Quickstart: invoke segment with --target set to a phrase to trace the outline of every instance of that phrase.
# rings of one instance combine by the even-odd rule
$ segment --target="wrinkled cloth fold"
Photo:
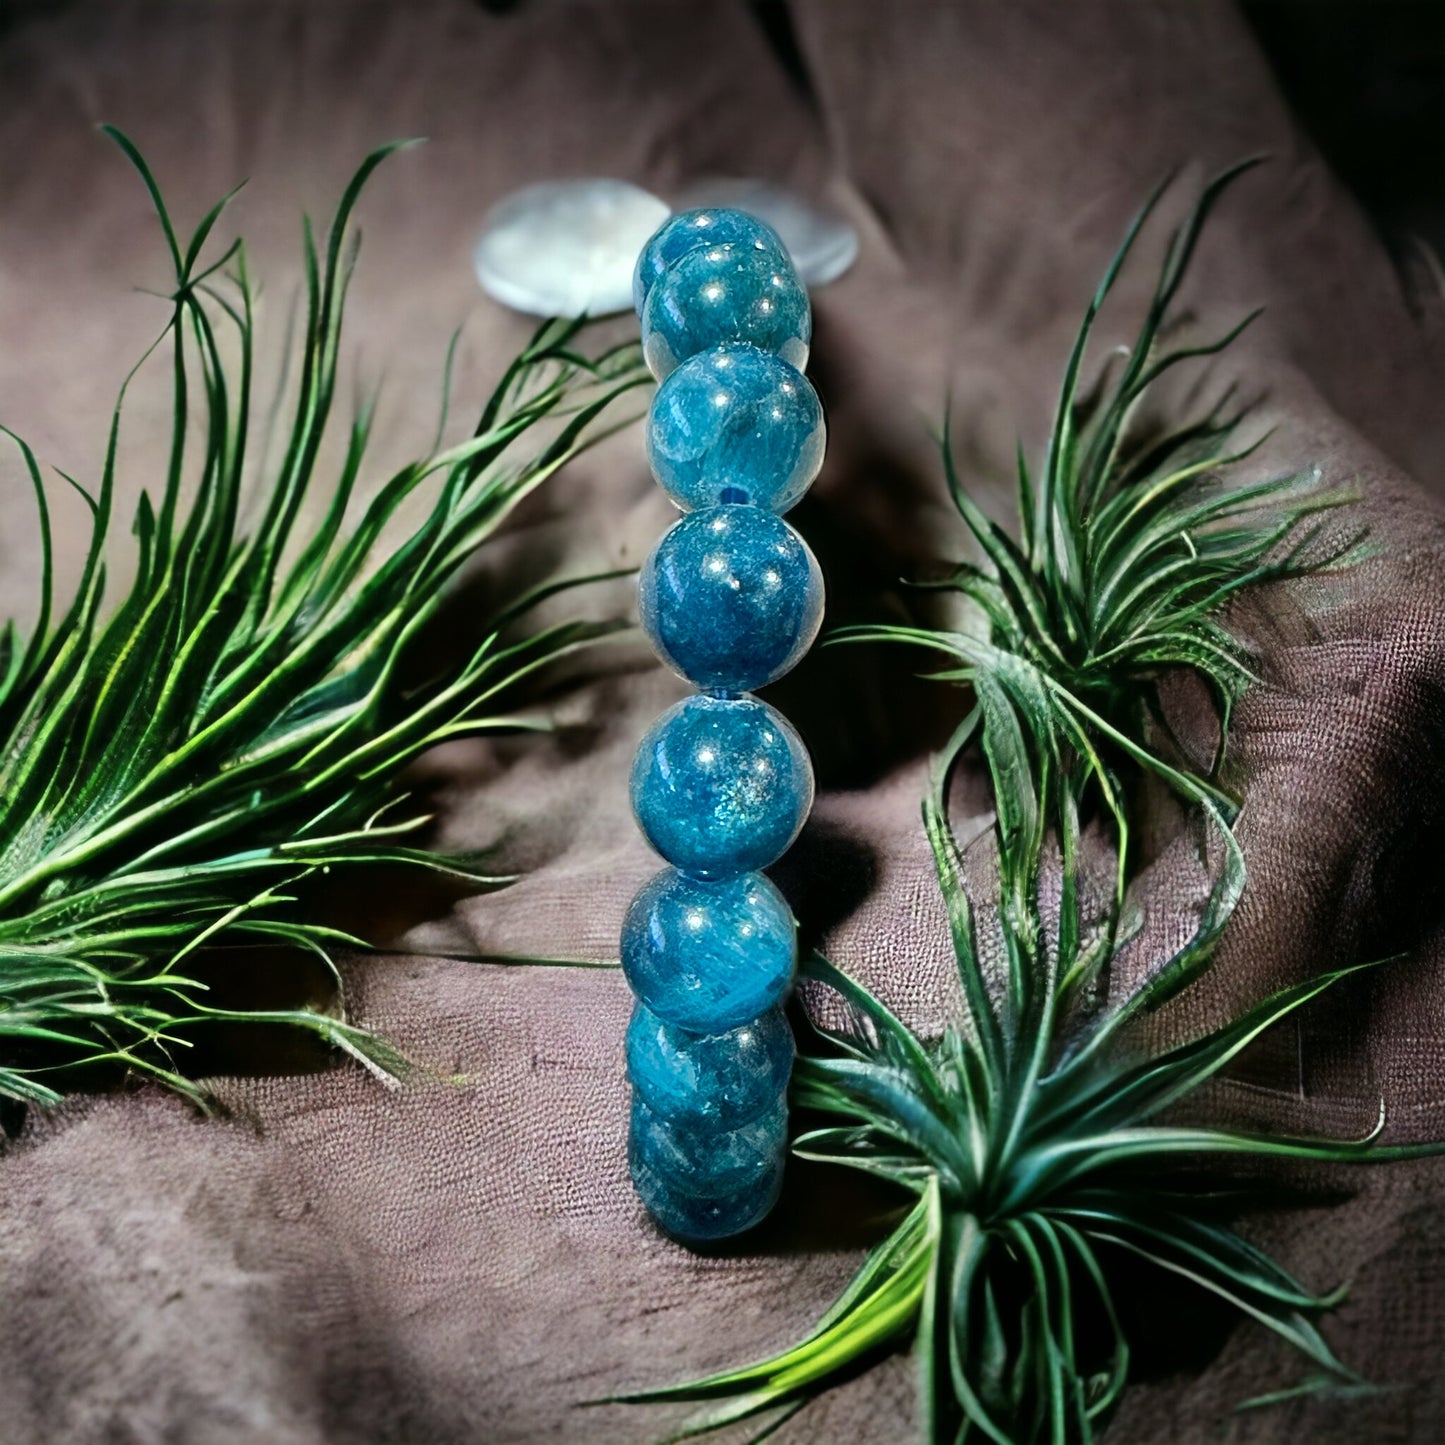
[[[363,247],[345,345],[359,385],[382,380],[372,477],[429,441],[450,329],[463,322],[453,405],[460,418],[529,334],[477,292],[469,254],[485,210],[516,185],[566,175],[615,175],[668,195],[702,174],[757,174],[840,209],[863,237],[856,268],[816,296],[812,375],[828,411],[829,458],[795,520],[826,569],[830,623],[875,619],[900,604],[897,580],[967,551],[931,437],[948,406],[960,467],[989,507],[1005,507],[1016,439],[1037,456],[1075,326],[1130,216],[1163,173],[1182,167],[1165,219],[1208,177],[1247,154],[1271,154],[1219,207],[1184,292],[1189,324],[1216,335],[1258,304],[1267,314],[1206,373],[1203,396],[1235,381],[1272,437],[1250,469],[1309,469],[1357,495],[1339,524],[1369,528],[1369,556],[1347,575],[1263,593],[1230,620],[1261,649],[1264,679],[1238,710],[1230,756],[1250,885],[1211,974],[1151,1025],[1177,1039],[1274,987],[1347,963],[1399,953],[1257,1052],[1218,1091],[1218,1106],[1265,1126],[1359,1135],[1386,1101],[1391,1139],[1445,1138],[1445,922],[1437,874],[1445,798],[1445,430],[1442,298],[1408,290],[1368,224],[1295,126],[1242,20],[1222,3],[904,4],[798,0],[789,9],[808,86],[792,77],[743,3],[526,3],[492,15],[466,3],[82,3],[22,12],[0,37],[0,418],[65,471],[95,476],[116,388],[164,318],[165,253],[141,186],[92,125],[113,120],[142,146],[182,223],[248,175],[233,216],[266,288],[262,374],[273,377],[298,272],[300,210],[322,216],[366,150],[403,134],[431,138],[382,167],[360,207]],[[832,1301],[882,1227],[888,1201],[823,1168],[794,1167],[774,1221],[730,1252],[696,1257],[657,1234],[627,1184],[621,1045],[631,1000],[615,968],[484,967],[447,956],[484,951],[608,961],[629,897],[656,865],[627,812],[627,765],[646,724],[684,690],[631,643],[591,657],[550,738],[448,746],[421,771],[446,846],[490,846],[529,869],[517,886],[437,912],[402,884],[355,882],[331,900],[342,919],[406,951],[347,963],[350,1011],[419,1061],[418,1079],[393,1092],[351,1067],[216,1080],[226,1117],[206,1120],[155,1088],[80,1097],[30,1120],[0,1159],[0,1308],[9,1360],[0,1389],[0,1441],[298,1445],[656,1440],[682,1411],[583,1403],[760,1357],[795,1340]],[[1324,1327],[1344,1360],[1390,1392],[1231,1414],[1240,1400],[1294,1383],[1307,1367],[1256,1326],[1221,1327],[1197,1359],[1151,1350],[1107,1435],[1110,1442],[1437,1439],[1445,1430],[1444,1166],[1426,1163],[1300,1179],[1307,1206],[1247,1219],[1243,1229],[1313,1288],[1354,1279],[1352,1298]],[[930,749],[948,734],[961,696],[911,678],[921,659],[842,647],[820,650],[772,693],[813,749],[821,791],[814,818],[776,875],[811,940],[927,1032],[956,1006],[946,928],[918,815]],[[531,498],[469,579],[453,615],[461,629],[511,577],[637,565],[670,519],[631,427]],[[918,1438],[914,1375],[894,1356],[796,1415],[774,1439],[889,1444]],[[1,467],[0,613],[32,616],[39,565],[22,469]],[[170,405],[164,365],[141,374],[123,426],[122,495],[132,500],[163,464]],[[1152,937],[1168,937],[1198,904],[1197,856],[1189,838],[1161,837],[1141,887]],[[1154,226],[1105,318],[1104,344],[1126,340],[1151,287],[1164,227]],[[78,573],[84,517],[57,500],[61,577]],[[961,786],[959,828],[981,825],[989,804],[977,777]],[[631,604],[624,586],[580,602],[602,616]],[[1208,730],[1202,700],[1181,687],[1170,706]]]

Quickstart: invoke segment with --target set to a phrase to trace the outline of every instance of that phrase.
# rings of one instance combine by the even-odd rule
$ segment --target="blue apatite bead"
[[[665,1231],[683,1240],[699,1242],[728,1238],[754,1226],[769,1214],[780,1192],[786,1154],[786,1110],[785,1105],[736,1130],[700,1131],[676,1126],[652,1113],[642,1101],[634,1100],[629,1138],[629,1166],[634,1185],[647,1210]]]
[[[756,873],[709,883],[667,868],[647,883],[634,898],[623,925],[620,960],[630,988],[653,1014],[668,1023],[696,1033],[716,1034],[737,1028],[782,1003],[792,985],[796,962],[795,924],[787,903],[769,879]]]
[[[816,478],[823,461],[826,435],[822,409],[814,389],[800,372],[777,357],[751,346],[733,342],[695,355],[672,372],[653,399],[646,431],[647,454],[654,476],[678,505],[688,511],[727,503],[750,503],[780,514],[793,506]]]
[[[778,1201],[783,1181],[784,1159],[781,1155],[757,1182],[728,1196],[698,1196],[676,1189],[651,1170],[635,1149],[629,1148],[629,1163],[634,1188],[651,1217],[666,1233],[685,1245],[702,1245],[738,1236],[764,1222]]]
[[[814,641],[823,617],[824,585],[818,562],[800,535],[783,520],[758,507],[732,504],[691,512],[666,532],[645,562],[639,580],[639,615],[645,631],[662,660],[698,688],[735,692],[749,691],[775,680],[795,666]]]
[[[671,265],[692,251],[723,243],[734,243],[764,252],[776,261],[790,262],[784,243],[773,229],[749,213],[727,208],[703,208],[676,213],[664,222],[645,245],[636,264],[633,279],[633,298],[638,317],[642,315],[647,295],[653,285]]]
[[[786,1147],[788,1118],[786,1097],[778,1096],[766,1111],[744,1124],[729,1129],[710,1124],[687,1123],[667,1118],[651,1109],[640,1097],[634,1096],[631,1111],[631,1131],[635,1145],[653,1171],[674,1188],[701,1195],[729,1195],[746,1186],[755,1184],[769,1169]]]
[[[793,843],[811,807],[814,788],[810,758],[798,734],[776,709],[752,697],[722,698],[696,694],[675,705],[659,718],[640,743],[631,774],[631,799],[638,822],[652,847],[673,866],[702,878],[721,878],[757,870],[775,861]]]
[[[645,361],[659,382],[690,357],[728,342],[745,342],[777,355],[800,371],[806,366],[811,335],[811,314],[806,291],[787,261],[757,247],[728,242],[692,251],[671,265],[650,289],[643,309],[641,328]]]
[[[732,1129],[760,1116],[786,1094],[795,1052],[793,1036],[781,1006],[728,1032],[704,1035],[669,1024],[639,1003],[635,1007],[626,1038],[627,1075],[636,1094],[654,1113],[680,1124],[698,1124]]]

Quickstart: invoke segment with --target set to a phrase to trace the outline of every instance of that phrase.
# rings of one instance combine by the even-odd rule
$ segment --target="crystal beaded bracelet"
[[[812,806],[813,780],[809,757],[797,733],[775,709],[749,694],[789,671],[810,647],[821,622],[824,590],[816,558],[780,515],[800,499],[821,467],[826,433],[818,397],[803,375],[812,323],[807,295],[776,233],[742,211],[686,211],[670,218],[646,244],[636,265],[634,291],[647,363],[660,383],[647,422],[647,451],[653,475],[685,514],[661,539],[641,570],[638,611],[658,656],[699,691],[664,713],[641,741],[631,775],[632,808],[649,843],[671,865],[644,885],[629,908],[620,940],[623,969],[637,999],[626,1039],[627,1074],[632,1086],[629,1163],[634,1186],[655,1220],[673,1236],[695,1242],[725,1238],[759,1223],[778,1198],[786,1149],[787,1093],[795,1046],[782,1010],[796,967],[795,923],[786,902],[761,871],[790,847]]]

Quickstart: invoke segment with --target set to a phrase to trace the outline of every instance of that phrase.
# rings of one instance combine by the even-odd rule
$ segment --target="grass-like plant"
[[[1243,328],[1212,344],[1160,352],[1157,343],[1206,216],[1240,166],[1211,184],[1173,237],[1138,339],[1095,400],[1076,395],[1093,322],[1158,194],[1134,223],[1088,311],[1068,368],[1048,458],[1036,486],[1020,466],[1020,542],[985,517],[948,467],[954,497],[988,564],[959,568],[949,580],[982,610],[980,634],[875,627],[850,634],[932,647],[957,662],[943,676],[972,690],[972,707],[943,755],[923,814],[947,911],[966,1013],[936,1041],[918,1038],[870,992],[819,956],[804,971],[838,993],[854,1023],[840,1032],[819,1032],[796,1066],[793,1101],[826,1121],[794,1143],[797,1154],[881,1175],[913,1201],[815,1331],[793,1348],[753,1366],[630,1398],[708,1401],[682,1433],[694,1435],[761,1412],[791,1411],[886,1347],[913,1339],[929,1440],[1068,1445],[1091,1440],[1128,1381],[1129,1343],[1116,1300],[1123,1261],[1139,1260],[1217,1295],[1295,1345],[1315,1367],[1310,1383],[1351,1380],[1317,1325],[1341,1293],[1313,1293],[1236,1232],[1199,1179],[1222,1162],[1388,1160],[1429,1149],[1377,1147],[1378,1127],[1357,1141],[1287,1138],[1179,1121],[1179,1108],[1262,1034],[1352,970],[1337,971],[1273,994],[1219,1029],[1162,1052],[1141,1052],[1128,1026],[1204,969],[1245,885],[1244,863],[1231,831],[1236,804],[1210,771],[1190,767],[1161,733],[1155,684],[1167,670],[1191,668],[1211,687],[1227,734],[1230,706],[1255,674],[1248,649],[1224,628],[1219,612],[1245,589],[1341,561],[1355,542],[1328,542],[1313,514],[1339,503],[1288,478],[1227,490],[1220,475],[1250,452],[1229,442],[1238,414],[1224,410],[1141,443],[1129,427],[1152,382],[1181,361],[1218,352]],[[1165,778],[1221,842],[1216,876],[1189,938],[1120,1003],[1101,985],[1123,942],[1129,820],[1117,770],[1126,763]],[[947,813],[948,771],[966,746],[982,753],[995,798],[998,904],[977,921]],[[1120,882],[1101,919],[1090,919],[1080,880],[1080,818],[1101,805],[1117,824]]]
[[[995,997],[981,960],[954,839],[930,805],[926,812],[968,1009],[968,1019],[931,1044],[916,1037],[876,997],[821,958],[809,960],[808,975],[836,990],[857,1015],[855,1028],[822,1036],[829,1048],[799,1058],[794,1104],[838,1120],[795,1141],[800,1157],[852,1166],[889,1180],[916,1199],[888,1238],[874,1249],[845,1294],[805,1341],[762,1363],[645,1397],[717,1401],[691,1421],[689,1435],[803,1399],[849,1372],[879,1347],[914,1338],[928,1440],[992,1440],[1002,1445],[1088,1441],[1116,1403],[1128,1378],[1129,1346],[1115,1301],[1119,1263],[1130,1255],[1210,1291],[1299,1348],[1313,1365],[1310,1386],[1357,1380],[1332,1352],[1316,1321],[1343,1298],[1344,1288],[1315,1294],[1239,1235],[1198,1181],[1219,1159],[1378,1162],[1430,1152],[1429,1147],[1378,1147],[1375,1130],[1355,1141],[1294,1138],[1171,1122],[1167,1112],[1208,1083],[1260,1035],[1354,970],[1330,973],[1272,995],[1226,1026],[1165,1052],[1141,1057],[1120,1043],[1124,1028],[1151,1000],[1147,989],[1077,1033],[1066,1024],[1058,984],[1084,952],[1075,876],[1066,865],[1057,934],[1048,931],[1036,897],[1021,931],[1006,907],[998,915],[1005,952],[1035,983],[1028,998]],[[1188,970],[1201,939],[1198,930],[1162,972]]]
[[[951,632],[909,626],[867,626],[840,630],[835,641],[884,640],[922,646],[950,656],[956,665],[937,676],[975,687],[979,696],[946,750],[941,779],[1005,697],[1017,720],[998,724],[1018,731],[1039,786],[1041,826],[1059,826],[1060,750],[1073,754],[1079,792],[1096,786],[1117,829],[1121,891],[1129,854],[1129,818],[1119,775],[1121,763],[1142,767],[1230,822],[1237,803],[1217,779],[1236,698],[1256,678],[1250,645],[1229,631],[1220,615],[1242,592],[1316,572],[1349,558],[1360,537],[1326,537],[1326,518],[1346,497],[1318,489],[1316,469],[1234,487],[1227,474],[1259,449],[1268,433],[1240,443],[1238,432],[1251,410],[1229,386],[1206,412],[1174,425],[1160,425],[1144,412],[1160,381],[1182,365],[1220,354],[1262,313],[1257,309],[1214,341],[1170,343],[1177,329],[1172,309],[1207,219],[1228,186],[1260,161],[1248,159],[1214,179],[1170,238],[1154,291],[1133,344],[1110,357],[1087,395],[1079,390],[1097,320],[1138,237],[1169,182],[1160,185],[1135,218],[1088,306],[1066,366],[1047,454],[1036,479],[1019,450],[1017,468],[1018,539],[972,499],[956,468],[945,426],[942,451],[951,496],[984,561],[958,564],[934,587],[959,592],[981,621],[976,630]],[[1167,757],[1148,729],[1168,731],[1157,696],[1160,677],[1184,669],[1198,676],[1215,699],[1219,717],[1219,749],[1207,771],[1193,766],[1175,750]],[[1009,810],[1011,788],[1005,787],[998,807]]]
[[[91,510],[91,543],[73,599],[55,608],[48,492],[33,452],[16,438],[37,497],[44,568],[40,611],[27,637],[11,623],[0,636],[0,1095],[51,1103],[79,1068],[112,1063],[152,1075],[199,1101],[203,1094],[176,1058],[195,1025],[222,1018],[298,1024],[388,1074],[403,1063],[383,1041],[324,1012],[215,1009],[187,963],[201,946],[235,939],[303,946],[327,960],[332,946],[359,942],[296,908],[297,890],[316,871],[388,862],[463,873],[479,888],[500,884],[476,858],[444,858],[409,845],[428,819],[405,806],[397,773],[430,746],[456,737],[545,725],[515,713],[514,686],[554,659],[610,629],[578,622],[519,632],[518,618],[565,583],[545,582],[483,619],[461,656],[428,672],[418,647],[458,572],[519,502],[599,435],[601,414],[621,393],[647,379],[634,345],[588,359],[573,348],[578,323],[547,323],[505,372],[466,441],[441,449],[446,400],[434,448],[384,481],[364,503],[356,499],[373,418],[368,404],[354,417],[338,471],[321,476],[322,443],[334,406],[343,308],[357,250],[348,226],[362,186],[395,145],[369,155],[346,189],[322,247],[305,225],[306,302],[288,431],[275,469],[265,466],[253,439],[253,290],[240,240],[209,261],[202,256],[229,196],[181,243],[152,174],[130,140],[110,130],[149,190],[176,273],[168,323],[152,349],[169,348],[175,402],[168,464],[157,496],[143,493],[134,517],[135,579],[113,610],[105,610],[106,553],[112,539],[123,388],[97,486],[65,478]],[[429,491],[425,513],[409,530],[391,526],[405,502]],[[319,523],[302,522],[320,494]]]

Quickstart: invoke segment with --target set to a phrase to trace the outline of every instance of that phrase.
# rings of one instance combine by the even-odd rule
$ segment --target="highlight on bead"
[[[641,319],[649,290],[671,265],[693,251],[724,243],[739,244],[791,264],[787,248],[775,230],[758,218],[740,210],[720,208],[695,208],[676,213],[661,224],[644,246],[637,260],[633,278],[633,297],[635,310]]]
[[[642,625],[660,658],[696,687],[726,692],[746,692],[766,685],[790,671],[810,648],[821,624],[824,600],[822,574],[808,545],[789,524],[759,506],[730,504],[688,513],[664,535],[643,566],[639,580],[639,612]]]
[[[731,503],[749,503],[781,515],[795,505],[816,478],[824,456],[826,432],[821,405],[807,377],[779,358],[748,344],[730,344],[697,354],[673,371],[659,389],[649,415],[646,432],[647,457],[656,480],[680,508],[691,510]]]
[[[642,315],[643,356],[659,381],[692,356],[731,342],[743,342],[775,354],[801,372],[807,361],[811,336],[811,313],[807,295],[788,258],[751,245],[724,243],[689,252],[667,269],[649,291]]]
[[[787,1097],[795,1050],[783,1009],[796,972],[796,927],[785,899],[761,872],[792,844],[812,807],[812,766],[799,735],[777,710],[749,694],[795,667],[818,634],[824,606],[822,571],[803,538],[781,517],[810,487],[822,464],[826,432],[820,401],[803,374],[812,329],[808,296],[775,232],[742,211],[706,208],[669,217],[643,248],[633,278],[645,359],[659,383],[645,433],[653,475],[685,515],[659,540],[639,576],[639,618],[660,659],[699,690],[664,713],[640,742],[629,781],[634,812],[648,842],[670,866],[644,884],[629,908],[621,934],[622,969],[637,999],[624,1048],[632,1093],[627,1160],[637,1194],[659,1227],[695,1245],[739,1234],[766,1218],[781,1190],[787,1147]]]
[[[699,1034],[664,1021],[639,1001],[635,1006],[626,1037],[627,1072],[635,1092],[656,1114],[690,1124],[710,1124],[720,1128],[736,1128],[771,1108],[787,1089],[795,1054],[794,1040],[782,1006],[777,1006],[724,1033]]]
[[[699,694],[676,704],[659,718],[640,743],[631,774],[631,800],[636,818],[649,843],[667,862],[696,877],[717,879],[763,868],[775,862],[793,843],[810,810],[815,787],[810,759],[799,735],[777,710],[751,696],[728,698]]]
[[[792,914],[777,888],[762,873],[747,873],[720,880],[700,880],[670,867],[655,876],[636,896],[625,919],[621,941],[621,962],[628,984],[650,1011],[666,1022],[695,1033],[714,1034],[737,1029],[778,1005],[791,987],[796,967],[796,946]]]

